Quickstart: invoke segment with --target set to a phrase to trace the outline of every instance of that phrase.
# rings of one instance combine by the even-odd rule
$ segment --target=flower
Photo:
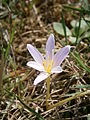
[[[31,67],[41,72],[37,77],[34,82],[34,85],[36,85],[50,76],[51,74],[56,73],[61,73],[63,71],[61,67],[60,66],[63,61],[68,55],[70,51],[70,45],[68,45],[62,48],[54,55],[54,49],[55,43],[54,36],[55,35],[51,34],[48,39],[47,43],[46,44],[46,54],[45,59],[40,52],[34,47],[30,44],[27,44],[27,48],[30,53],[34,59],[36,61],[29,61],[27,64],[27,66]]]

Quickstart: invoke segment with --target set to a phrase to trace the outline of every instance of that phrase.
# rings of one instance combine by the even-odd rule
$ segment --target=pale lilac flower
[[[68,55],[70,51],[70,46],[68,45],[62,48],[54,55],[54,49],[55,43],[54,36],[52,33],[48,39],[47,43],[46,44],[46,56],[44,60],[44,58],[40,52],[34,47],[30,44],[27,44],[27,48],[34,59],[36,61],[29,61],[27,64],[28,66],[40,71],[41,72],[37,77],[34,82],[34,85],[36,85],[40,82],[44,80],[50,76],[51,74],[56,73],[61,73],[63,71],[61,67],[60,66],[63,61]]]

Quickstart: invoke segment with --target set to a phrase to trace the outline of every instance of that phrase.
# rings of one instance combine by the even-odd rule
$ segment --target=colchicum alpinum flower
[[[27,44],[27,48],[30,53],[34,59],[36,61],[29,61],[27,64],[27,66],[31,67],[41,72],[37,77],[34,82],[34,85],[36,85],[50,76],[51,74],[56,73],[61,73],[63,71],[61,67],[60,66],[63,61],[68,55],[70,51],[70,46],[68,45],[62,48],[55,54],[54,53],[54,49],[55,43],[54,36],[55,35],[51,34],[48,39],[48,40],[46,44],[46,55],[44,60],[44,58],[40,52],[34,47],[30,44]]]

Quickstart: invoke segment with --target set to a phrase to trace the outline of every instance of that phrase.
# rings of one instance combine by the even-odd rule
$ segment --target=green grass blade
[[[82,13],[80,11],[80,15],[79,24],[76,37],[76,45],[79,43],[78,38],[79,38],[79,34],[81,23]]]
[[[75,51],[76,52],[72,53],[72,55],[76,60],[81,67],[88,72],[90,72],[90,68],[85,65],[80,58],[79,54]]]
[[[8,56],[8,53],[10,49],[10,47],[12,43],[14,36],[15,30],[15,26],[14,29],[13,28],[12,32],[9,42],[5,55],[4,62],[5,63]]]
[[[77,8],[73,6],[63,5],[63,9],[67,8],[68,9],[74,10],[75,11],[82,12],[88,14],[90,14],[90,10],[86,10],[79,8]]]
[[[44,119],[39,113],[35,112],[35,110],[26,105],[21,99],[21,98],[14,93],[11,93],[11,92],[7,90],[5,91],[17,98],[20,102],[27,110],[31,112],[35,115],[36,115],[37,119],[38,120],[44,120]]]
[[[0,102],[2,98],[3,83],[3,79],[1,78],[3,78],[3,74],[4,64],[3,60],[4,62],[4,53],[2,49],[2,54],[0,64]]]
[[[31,107],[29,107],[17,96],[16,96],[19,101],[21,102],[24,107],[35,115],[37,116],[38,120],[44,120],[44,118],[38,113],[34,111],[36,110],[29,108]]]
[[[89,90],[90,86],[89,84],[85,85],[78,85],[73,88],[81,88],[79,89],[88,88]]]
[[[62,13],[62,24],[64,32],[66,43],[67,45],[67,40],[66,27],[65,22],[63,14],[63,11]]]

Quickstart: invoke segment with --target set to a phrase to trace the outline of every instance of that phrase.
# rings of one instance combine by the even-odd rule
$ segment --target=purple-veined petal
[[[52,75],[54,73],[60,73],[64,70],[59,66],[57,66],[51,70]]]
[[[68,45],[64,47],[59,50],[55,55],[53,59],[54,62],[53,67],[58,66],[59,66],[68,55],[70,51],[70,47],[71,49],[70,45]]]
[[[47,43],[46,44],[46,59],[48,59],[48,56],[50,61],[52,58],[52,50],[54,49],[55,43],[54,36],[55,35],[51,34],[48,39]]]
[[[45,72],[41,72],[43,73],[40,73],[37,77],[34,82],[34,85],[36,85],[42,81],[49,77],[49,74]]]
[[[27,48],[30,53],[34,59],[37,63],[43,64],[44,59],[40,52],[34,47],[30,44],[27,44]]]
[[[27,61],[27,66],[31,67],[39,71],[45,71],[43,66],[40,64],[34,61],[29,61],[28,63]]]

